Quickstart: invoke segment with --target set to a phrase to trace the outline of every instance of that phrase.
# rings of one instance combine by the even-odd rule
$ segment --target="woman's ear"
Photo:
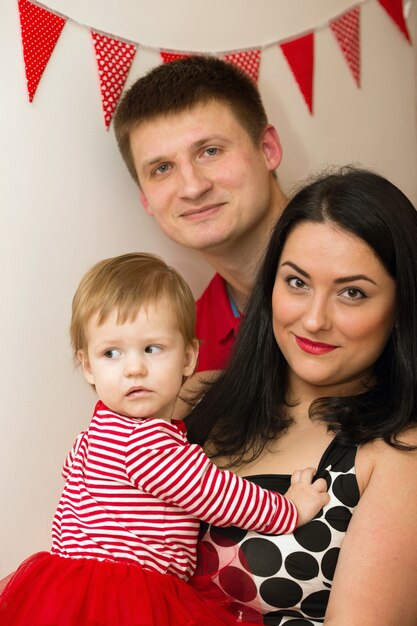
[[[184,361],[183,376],[187,377],[191,376],[194,372],[197,364],[199,349],[199,343],[197,339],[194,339],[187,347],[185,351],[184,357]]]
[[[77,357],[80,362],[82,368],[83,374],[87,382],[92,385],[95,385],[95,381],[88,358],[85,354],[83,350],[77,350]]]

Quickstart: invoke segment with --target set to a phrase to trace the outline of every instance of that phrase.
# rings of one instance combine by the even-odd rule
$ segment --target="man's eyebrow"
[[[157,156],[143,162],[141,169],[146,169],[144,168],[150,167],[158,163],[162,163],[166,161],[169,161],[169,158],[162,155],[161,156]]]
[[[214,142],[219,141],[223,143],[230,143],[230,139],[222,135],[209,135],[209,136],[201,138],[190,145],[191,150],[195,150],[200,148],[205,145],[208,145]],[[156,164],[170,161],[172,157],[167,156],[163,155],[158,155],[148,160],[144,161],[142,165],[142,169],[147,167],[151,167]]]
[[[358,281],[359,280],[364,280],[369,282],[375,285],[378,285],[375,281],[368,276],[363,274],[350,275],[352,276],[341,277],[334,280],[334,284],[341,284]],[[309,274],[304,270],[291,261],[286,261],[281,264],[281,267],[286,266],[290,267],[299,273],[303,276],[309,279],[311,278]]]
[[[209,135],[198,140],[191,145],[192,148],[197,149],[203,146],[203,145],[207,145],[217,141],[225,142],[230,143],[230,139],[220,134],[212,134],[214,135]]]

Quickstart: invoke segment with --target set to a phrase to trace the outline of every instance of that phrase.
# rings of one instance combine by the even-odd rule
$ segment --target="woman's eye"
[[[307,287],[306,283],[301,279],[298,277],[287,277],[286,282],[291,288],[296,289],[306,289]]]
[[[121,351],[117,349],[112,349],[114,348],[107,350],[104,352],[104,356],[109,359],[112,359],[120,357],[121,353]]]
[[[350,300],[359,300],[367,297],[362,290],[361,290],[357,288],[349,288],[344,290],[341,294],[344,297]]]
[[[161,352],[162,348],[160,346],[154,345],[150,345],[145,348],[145,353],[148,354],[156,354],[160,352]]]

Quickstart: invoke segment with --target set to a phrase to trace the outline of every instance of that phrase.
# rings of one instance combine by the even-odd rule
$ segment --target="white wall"
[[[100,258],[135,250],[156,251],[183,272],[197,295],[211,273],[208,267],[164,238],[139,205],[138,193],[118,155],[112,131],[104,131],[95,64],[88,29],[68,21],[31,105],[27,100],[16,2],[0,3],[0,52],[3,64],[0,115],[0,173],[1,179],[0,266],[2,270],[0,312],[3,338],[0,371],[2,408],[0,423],[0,576],[7,574],[29,553],[49,547],[50,523],[61,488],[60,465],[74,437],[87,424],[95,397],[72,365],[67,335],[72,294],[83,273]],[[264,49],[259,84],[271,120],[278,127],[284,148],[284,160],[278,173],[285,190],[291,190],[295,182],[323,164],[357,162],[380,170],[417,202],[417,146],[416,137],[415,54],[375,0],[367,0],[362,6],[362,89],[358,90],[329,29],[320,30],[316,39],[315,114],[311,117],[278,46]],[[207,3],[184,0],[165,4],[174,7],[178,20],[161,10],[159,23],[147,18],[155,7],[142,0],[136,0],[137,21],[146,24],[147,45],[187,48],[191,30],[202,51],[225,49],[214,46],[211,28],[217,24],[223,41],[235,41],[239,31],[245,37],[266,35],[259,43],[268,41],[273,16],[277,25],[288,23],[295,33],[299,30],[286,11],[293,0],[263,0],[253,12],[252,3],[229,0],[236,16],[244,8],[235,23],[212,14],[225,3],[217,2],[210,10],[211,20],[206,20]],[[143,49],[136,55],[128,83],[159,62],[157,50]],[[347,0],[308,0],[316,7],[318,21],[323,22],[323,12],[346,6]],[[409,25],[417,43],[417,12],[414,4]],[[170,41],[162,40],[168,22]]]

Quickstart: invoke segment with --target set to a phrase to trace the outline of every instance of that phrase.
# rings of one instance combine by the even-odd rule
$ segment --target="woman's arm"
[[[417,451],[399,451],[378,440],[358,450],[357,463],[358,483],[363,486],[362,496],[351,520],[339,557],[325,621],[325,626],[417,626]],[[416,445],[417,437],[415,432],[408,434],[403,440]]]

